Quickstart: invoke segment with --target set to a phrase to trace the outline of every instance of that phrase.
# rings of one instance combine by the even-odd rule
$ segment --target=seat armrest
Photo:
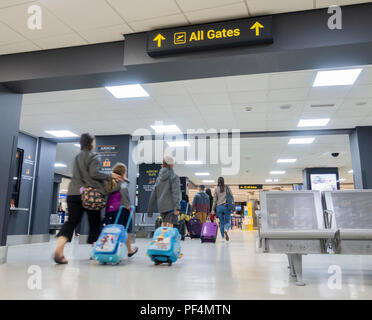
[[[340,236],[341,240],[372,240],[372,229],[340,229]]]
[[[267,230],[261,230],[260,235],[261,238],[270,239],[278,239],[299,240],[303,240],[324,239],[330,239],[335,238],[336,231],[327,229],[317,230],[319,229],[309,230],[277,230],[269,229]]]

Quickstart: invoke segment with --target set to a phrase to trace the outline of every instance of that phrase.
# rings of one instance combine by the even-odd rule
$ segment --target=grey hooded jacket
[[[180,180],[176,174],[173,169],[165,167],[160,170],[158,178],[156,180],[155,187],[151,195],[148,209],[148,213],[152,214],[153,212],[155,202],[156,200],[159,212],[162,213],[174,210],[180,210],[181,193]]]
[[[82,186],[95,188],[99,191],[104,194],[106,193],[105,188],[106,183],[111,177],[111,173],[106,173],[101,171],[101,168],[99,156],[97,154],[87,150],[82,150],[75,158],[73,163],[73,167],[72,178],[68,190],[68,195],[80,195],[80,189]]]
[[[116,188],[110,192],[113,193],[119,191],[120,191],[121,197],[121,202],[120,204],[126,208],[128,208],[131,204],[131,202],[128,187],[129,189],[129,186],[130,180],[126,179],[124,179],[124,181],[119,182]]]

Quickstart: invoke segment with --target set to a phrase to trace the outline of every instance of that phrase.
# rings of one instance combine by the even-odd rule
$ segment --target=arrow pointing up
[[[260,34],[260,28],[264,28],[264,26],[257,21],[258,22],[254,22],[256,23],[250,28],[251,30],[255,29],[256,31],[256,36],[259,36]]]
[[[161,41],[166,39],[165,38],[165,37],[159,33],[159,34],[152,40],[156,42],[157,40],[157,47],[161,47]]]

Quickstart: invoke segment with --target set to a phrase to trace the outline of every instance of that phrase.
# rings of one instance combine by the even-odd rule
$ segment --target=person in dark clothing
[[[95,149],[95,137],[87,133],[81,135],[80,141],[81,151],[75,158],[73,169],[72,178],[68,188],[67,201],[69,216],[68,221],[65,222],[57,236],[58,240],[54,255],[54,261],[58,264],[67,264],[68,260],[64,256],[63,252],[66,243],[71,241],[74,230],[81,221],[83,213],[87,212],[90,231],[89,230],[88,243],[93,244],[99,236],[101,223],[100,211],[87,210],[83,208],[81,197],[81,187],[88,186],[94,188],[105,195],[105,183],[111,179],[114,179],[118,181],[122,181],[122,177],[114,173],[105,173],[100,170],[100,163],[99,156],[92,151]]]
[[[214,213],[212,211],[213,202],[213,198],[212,193],[210,188],[207,188],[205,192],[207,192],[205,193],[209,196],[210,206],[210,212],[211,210],[210,218],[211,222],[214,222],[215,218]]]
[[[192,212],[196,214],[196,218],[200,221],[202,225],[207,221],[208,214],[210,213],[210,200],[208,195],[204,192],[205,188],[204,184],[199,186],[199,191],[195,196],[193,200],[191,211]]]

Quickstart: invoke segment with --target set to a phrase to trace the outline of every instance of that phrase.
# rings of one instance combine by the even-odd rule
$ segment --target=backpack
[[[121,195],[120,191],[116,191],[116,192],[111,193],[108,197],[106,208],[106,212],[108,213],[112,212],[116,212],[120,209],[121,201]]]

